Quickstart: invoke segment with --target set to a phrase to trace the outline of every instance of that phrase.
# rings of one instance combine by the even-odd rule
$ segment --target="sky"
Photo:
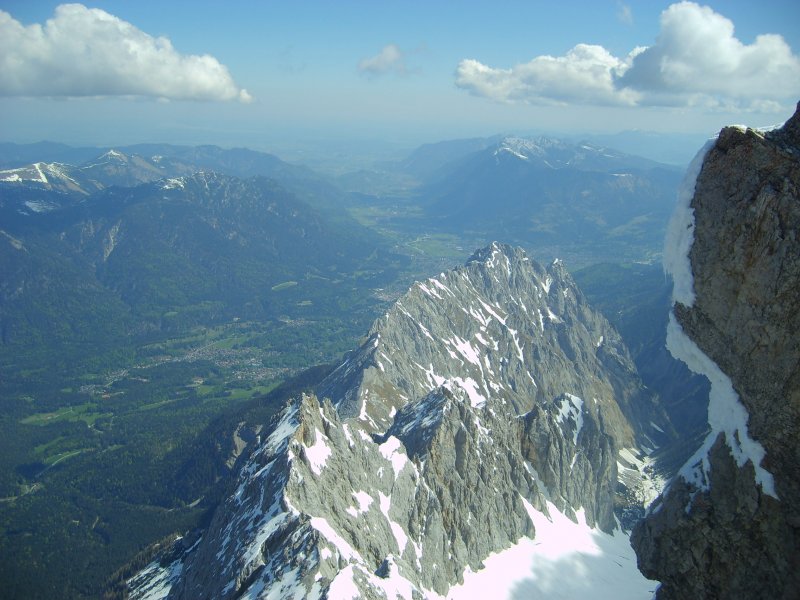
[[[788,119],[800,97],[800,3],[795,0],[735,0],[706,3],[605,0],[555,1],[319,1],[103,0],[88,4],[62,4],[41,0],[0,0],[0,140],[23,143],[45,140],[87,145],[119,145],[143,142],[202,143],[267,149],[294,140],[381,140],[402,145],[504,133],[546,132],[572,134],[612,133],[631,130],[710,135],[726,124],[773,125]]]

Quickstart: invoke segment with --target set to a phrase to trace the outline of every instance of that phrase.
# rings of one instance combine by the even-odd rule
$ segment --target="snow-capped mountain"
[[[55,162],[51,163],[39,162],[27,166],[0,171],[0,184],[5,195],[16,189],[56,192],[60,195],[79,196],[86,196],[110,186],[133,186],[165,177],[165,171],[159,168],[152,160],[136,155],[129,155],[112,149],[85,163],[77,166]],[[28,207],[34,212],[45,212],[37,207]],[[58,204],[62,204],[68,200],[64,198]]]
[[[225,149],[215,146],[176,146],[165,144],[145,144],[106,149],[79,148],[48,144],[21,146],[10,144],[0,145],[0,162],[11,167],[0,171],[0,202],[12,204],[17,196],[24,196],[23,200],[30,200],[31,192],[38,192],[37,202],[43,206],[38,212],[56,208],[78,202],[88,195],[112,186],[129,187],[162,179],[188,176],[199,171],[212,171],[242,178],[261,176],[273,178],[303,200],[318,207],[339,204],[345,195],[324,177],[305,167],[288,163],[271,154],[241,148]],[[41,152],[38,162],[20,166],[20,159]],[[25,206],[23,201],[17,211],[26,214],[34,214],[38,209]],[[78,159],[69,165],[61,161],[65,158]],[[41,201],[40,197],[46,191],[49,195],[46,201]]]
[[[187,175],[197,170],[191,166],[171,163],[167,165],[161,164],[160,156],[146,157],[135,154],[128,154],[114,149],[110,149],[91,160],[76,166],[62,163],[53,163],[39,162],[27,166],[0,171],[0,184],[5,184],[1,189],[7,192],[15,188],[43,190],[78,196],[86,196],[111,186],[129,187],[161,179],[168,176]]]
[[[522,138],[508,137],[451,165],[437,178],[422,188],[420,194],[427,215],[438,228],[460,234],[473,231],[484,232],[498,238],[517,240],[545,255],[568,257],[592,247],[593,256],[624,256],[629,253],[658,253],[674,204],[675,195],[681,174],[674,168],[591,144],[576,144],[549,138]]]
[[[568,555],[579,562],[596,555],[591,572],[605,574],[590,583],[628,589],[633,599],[656,587],[637,572],[620,525],[657,493],[659,484],[648,463],[651,449],[670,439],[670,426],[652,395],[641,384],[619,335],[585,300],[560,262],[542,267],[518,249],[494,244],[476,253],[464,266],[417,284],[374,324],[365,342],[318,386],[315,393],[291,401],[254,449],[206,531],[176,558],[153,564],[130,581],[133,598],[217,598],[376,598],[467,597],[494,563],[490,555],[536,558],[542,570],[520,564],[508,581],[542,590],[549,557]],[[574,544],[560,542],[555,523],[574,528]]]
[[[496,160],[515,158],[544,168],[555,169],[572,168],[585,171],[614,172],[619,176],[630,174],[631,170],[641,170],[659,166],[657,162],[627,154],[616,150],[584,142],[577,144],[554,138],[544,137],[529,138],[510,136],[502,139],[491,151]]]
[[[70,165],[59,163],[52,163],[38,162],[27,166],[0,171],[0,184],[30,187],[36,189],[59,192],[67,194],[80,194],[85,195],[97,190],[98,186],[92,184],[79,168]],[[48,208],[28,207],[35,212],[44,212]]]

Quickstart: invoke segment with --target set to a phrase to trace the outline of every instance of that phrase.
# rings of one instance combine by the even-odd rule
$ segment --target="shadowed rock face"
[[[621,339],[604,318],[590,308],[562,265],[539,266],[518,249],[494,244],[476,253],[463,267],[415,285],[372,329],[366,341],[320,384],[316,393],[291,401],[246,462],[231,493],[196,546],[161,574],[171,580],[170,598],[305,597],[342,597],[343,592],[365,598],[424,597],[444,593],[462,578],[465,567],[478,570],[489,553],[509,547],[522,536],[536,536],[529,511],[547,512],[548,501],[569,517],[582,508],[590,525],[609,531],[615,526],[615,509],[621,514],[639,502],[633,455],[668,438],[669,425],[652,396],[641,384]],[[141,597],[153,578],[134,581],[134,597]],[[620,494],[619,479],[627,485],[628,498]]]
[[[779,130],[766,133],[732,127],[723,129],[715,145],[708,152],[697,180],[692,206],[695,217],[694,241],[689,254],[696,298],[691,308],[677,303],[674,314],[684,331],[728,377],[749,415],[748,432],[767,452],[760,465],[773,475],[777,500],[755,483],[752,461],[739,467],[721,433],[708,453],[709,486],[700,490],[678,477],[648,518],[635,529],[632,538],[643,574],[663,582],[657,598],[795,598],[800,592],[800,370],[800,110]]]

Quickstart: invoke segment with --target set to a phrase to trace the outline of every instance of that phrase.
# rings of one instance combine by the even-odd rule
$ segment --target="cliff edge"
[[[764,132],[742,127],[727,127],[701,153],[687,175],[682,194],[690,201],[677,209],[665,254],[667,267],[676,279],[675,304],[668,337],[668,348],[694,370],[706,374],[712,382],[708,438],[634,530],[632,538],[643,574],[662,583],[656,598],[797,598],[800,591],[800,355],[800,104],[796,113],[781,129]]]

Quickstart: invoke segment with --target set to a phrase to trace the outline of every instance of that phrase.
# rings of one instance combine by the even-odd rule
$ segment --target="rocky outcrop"
[[[605,319],[592,310],[559,262],[543,268],[518,249],[494,244],[475,254],[464,267],[414,285],[372,328],[365,342],[320,384],[315,395],[304,395],[289,404],[242,468],[235,489],[217,511],[203,538],[180,559],[136,582],[133,596],[170,598],[307,597],[415,598],[441,596],[462,580],[465,569],[478,572],[488,555],[537,534],[530,514],[555,510],[608,532],[645,499],[647,454],[670,427],[653,396],[641,384],[623,343]]]
[[[800,110],[780,129],[766,133],[738,127],[724,128],[704,158],[692,199],[694,235],[688,255],[694,288],[679,296],[674,312],[674,346],[695,352],[679,339],[681,329],[696,346],[695,358],[713,372],[710,417],[711,434],[701,450],[682,471],[646,520],[635,529],[632,539],[645,575],[663,582],[657,598],[795,598],[800,591],[800,339]],[[726,378],[731,389],[723,393]]]

